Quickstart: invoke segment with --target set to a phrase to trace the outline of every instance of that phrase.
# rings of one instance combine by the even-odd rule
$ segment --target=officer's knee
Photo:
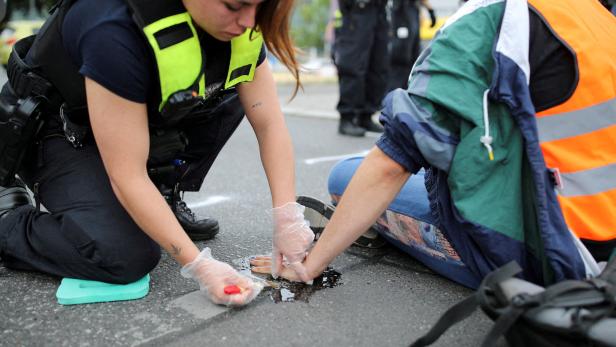
[[[160,259],[160,247],[150,238],[129,218],[118,218],[91,225],[84,220],[96,220],[91,217],[86,218],[82,216],[66,215],[62,221],[62,234],[65,238],[65,243],[74,250],[63,249],[58,256],[58,262],[72,264],[76,276],[109,283],[124,284],[133,282],[143,277],[155,267]]]
[[[116,261],[108,269],[110,275],[114,283],[126,284],[134,282],[142,278],[154,269],[157,265],[161,256],[160,247],[153,241],[148,239],[139,244],[133,243],[117,249],[115,253]]]

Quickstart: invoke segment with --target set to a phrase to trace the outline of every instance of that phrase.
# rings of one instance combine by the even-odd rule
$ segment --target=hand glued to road
[[[273,266],[272,256],[268,255],[262,255],[254,257],[250,261],[251,271],[255,273],[266,274],[271,274],[272,264]],[[293,268],[293,264],[288,264],[283,262],[282,266],[279,270],[279,275],[285,279],[290,281],[299,282],[305,282],[308,284],[312,284],[312,279],[309,278],[309,282],[301,278]]]

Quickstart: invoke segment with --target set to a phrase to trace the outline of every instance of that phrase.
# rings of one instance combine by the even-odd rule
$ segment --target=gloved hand
[[[272,261],[272,277],[277,278],[282,267],[283,260],[286,261],[286,266],[294,270],[301,280],[307,283],[311,284],[313,279],[308,276],[306,269],[302,263],[314,239],[315,235],[309,227],[309,223],[304,218],[303,214],[305,207],[295,202],[291,202],[282,206],[272,209],[274,227]]]
[[[244,305],[253,300],[263,288],[262,284],[254,282],[246,276],[240,274],[228,264],[215,260],[212,256],[209,248],[205,248],[193,261],[185,265],[181,270],[181,276],[188,278],[192,278],[198,282],[201,290],[206,292],[212,302],[228,306],[239,306]],[[225,294],[224,288],[234,285],[240,288],[240,293],[236,294]]]
[[[433,28],[436,24],[437,19],[434,10],[430,8],[428,11],[430,17],[431,23],[430,27]]]

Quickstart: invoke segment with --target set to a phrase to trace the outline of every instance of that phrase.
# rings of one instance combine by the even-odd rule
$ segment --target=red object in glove
[[[241,288],[236,285],[229,285],[224,287],[224,293],[228,295],[239,294],[241,293]]]

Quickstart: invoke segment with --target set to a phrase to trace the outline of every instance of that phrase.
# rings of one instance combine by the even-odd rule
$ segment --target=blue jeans
[[[377,229],[382,236],[399,249],[410,255],[438,274],[465,286],[472,288],[477,288],[481,281],[461,260],[458,254],[437,226],[433,225],[435,220],[430,210],[426,189],[424,185],[424,171],[421,170],[407,181],[398,195],[377,221]],[[328,188],[334,202],[337,202],[363,159],[363,157],[354,157],[339,162],[332,170],[329,176]]]

